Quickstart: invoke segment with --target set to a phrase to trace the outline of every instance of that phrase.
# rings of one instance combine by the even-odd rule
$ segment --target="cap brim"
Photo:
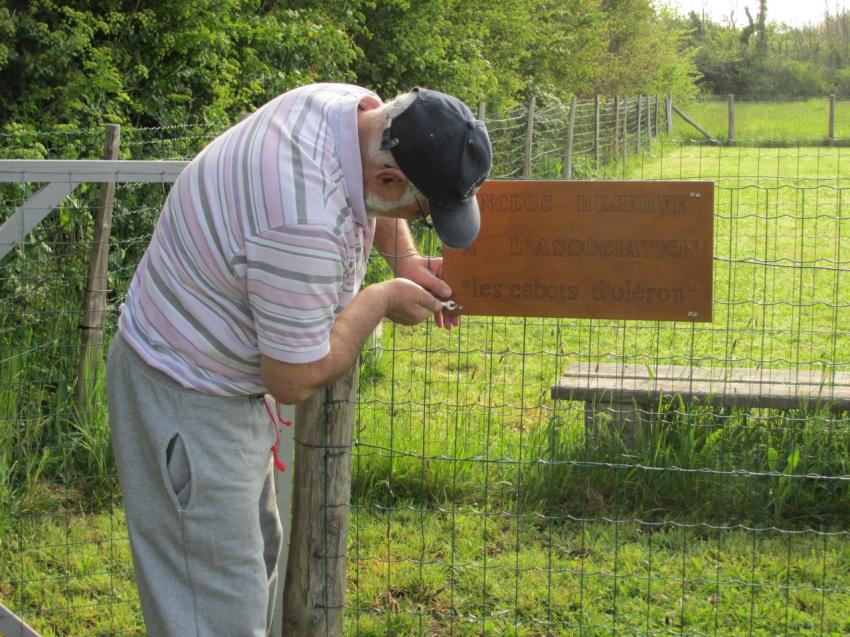
[[[433,225],[442,242],[450,248],[459,249],[465,248],[473,242],[479,233],[480,223],[480,215],[478,203],[475,195],[457,204],[449,206],[429,201],[429,207]]]

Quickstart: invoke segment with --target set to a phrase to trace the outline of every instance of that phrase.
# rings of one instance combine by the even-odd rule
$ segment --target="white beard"
[[[382,216],[382,214],[393,210],[400,207],[406,207],[415,203],[416,197],[418,191],[414,188],[408,187],[400,198],[393,200],[384,198],[372,193],[366,193],[364,201],[367,215],[372,216]]]

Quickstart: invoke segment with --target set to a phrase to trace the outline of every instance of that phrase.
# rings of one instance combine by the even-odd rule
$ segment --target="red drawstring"
[[[278,470],[282,472],[286,470],[285,464],[280,460],[278,455],[279,447],[279,436],[278,423],[279,413],[277,401],[275,399],[275,408],[274,413],[269,405],[267,398],[264,395],[263,402],[267,412],[271,420],[275,435],[275,441],[271,448],[273,456],[274,463]],[[292,421],[287,419],[280,418],[280,424],[288,427],[292,425]]]

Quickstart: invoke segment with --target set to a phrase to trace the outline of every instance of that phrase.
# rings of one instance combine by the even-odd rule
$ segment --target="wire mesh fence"
[[[836,145],[789,130],[778,144],[766,145],[739,121],[734,146],[694,143],[677,116],[670,137],[664,97],[581,98],[571,105],[542,100],[503,114],[487,114],[498,178],[710,179],[715,182],[714,323],[707,324],[573,319],[466,317],[458,331],[384,324],[361,353],[352,458],[345,635],[420,635],[515,634],[833,635],[850,633],[850,416],[831,401],[850,371],[850,178],[846,128],[836,124]],[[45,635],[128,635],[143,634],[100,387],[90,408],[74,401],[83,295],[98,187],[84,184],[0,263],[0,601]],[[617,426],[617,406],[553,396],[551,387],[571,364],[639,369],[649,385],[666,366],[786,373],[784,385],[798,388],[807,373],[819,374],[824,399],[796,408],[726,406],[667,396],[631,407],[642,424],[630,438]],[[124,184],[117,187],[110,243],[107,342],[130,277],[148,240],[168,188],[167,184]],[[190,125],[122,132],[121,155],[130,158],[190,158],[221,130]],[[0,137],[4,157],[94,158],[101,153],[103,131],[62,131]],[[33,184],[4,184],[0,224],[36,190]],[[436,237],[417,229],[422,252],[439,253]],[[825,119],[812,109],[805,117],[825,129]],[[837,100],[837,123],[850,107]],[[681,107],[699,122],[696,106]],[[369,278],[381,276],[375,257]],[[727,100],[707,104],[726,112]]]
[[[766,100],[747,96],[732,95],[721,97],[705,97],[681,104],[681,108],[716,139],[728,143],[731,135],[732,143],[738,142],[750,146],[776,147],[806,145],[847,145],[850,134],[850,96],[832,96],[816,98],[786,98]],[[675,119],[674,134],[690,140],[704,140],[705,136],[679,118]]]

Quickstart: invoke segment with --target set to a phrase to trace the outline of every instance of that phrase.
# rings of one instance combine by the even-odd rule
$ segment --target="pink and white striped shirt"
[[[123,336],[146,362],[188,388],[216,395],[260,394],[265,391],[260,378],[260,354],[285,362],[300,363],[318,360],[329,352],[329,336],[335,319],[360,289],[374,233],[374,221],[367,218],[363,197],[357,114],[359,102],[372,92],[349,84],[315,84],[284,93],[217,138],[188,165],[170,190],[151,242],[131,283],[119,322]]]

